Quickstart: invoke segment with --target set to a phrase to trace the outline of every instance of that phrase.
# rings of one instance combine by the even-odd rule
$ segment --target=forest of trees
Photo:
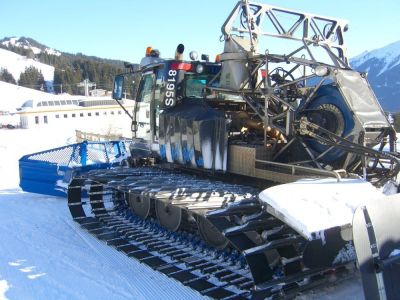
[[[65,58],[59,57],[55,65],[54,80],[54,89],[56,93],[66,92],[72,94],[82,94],[83,92],[82,88],[77,85],[85,79],[89,79],[89,81],[96,83],[96,88],[108,90],[112,89],[113,80],[115,75],[123,72],[123,69],[112,65],[93,61],[86,59],[77,57],[72,60],[69,60]],[[43,57],[49,56],[47,55]]]
[[[31,49],[27,49],[10,45],[6,46],[0,44],[0,47],[13,52],[55,67],[53,87],[54,85],[54,93],[65,93],[83,95],[84,91],[82,87],[78,86],[79,83],[86,79],[96,84],[96,88],[108,90],[112,90],[113,79],[115,75],[123,72],[124,68],[124,62],[116,60],[104,59],[96,57],[84,55],[80,53],[76,54],[63,53],[59,56],[46,53],[45,51],[35,55]],[[42,74],[29,67],[25,72],[21,74],[21,78],[18,82],[19,85],[37,89],[46,89]],[[0,73],[0,80],[16,84],[16,80],[12,81],[12,76],[7,70]],[[41,49],[46,49],[47,47],[29,38],[22,38],[29,42],[29,44]]]
[[[18,85],[25,87],[34,89],[38,90],[47,91],[47,88],[43,75],[40,70],[32,66],[29,67],[24,70],[23,74],[22,72],[18,81]],[[0,69],[0,80],[9,83],[13,84],[17,84],[17,82],[13,76],[8,70],[3,68],[4,69]]]
[[[38,90],[46,91],[46,86],[44,78],[42,73],[36,68],[32,66],[31,66],[27,68],[26,67],[25,72],[21,73],[20,77],[18,81],[18,85]]]
[[[7,69],[1,69],[0,67],[0,80],[8,83],[15,84],[16,84],[16,80],[15,79],[11,73],[9,73]]]

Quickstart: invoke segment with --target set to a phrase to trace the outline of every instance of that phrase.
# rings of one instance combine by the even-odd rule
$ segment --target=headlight
[[[317,66],[315,69],[315,74],[318,76],[323,77],[328,75],[329,74],[329,70],[328,67],[324,66]]]
[[[193,60],[193,61],[197,60],[198,56],[198,53],[195,51],[191,51],[189,54],[191,60]]]
[[[203,72],[204,70],[204,66],[200,64],[196,66],[196,73],[200,73],[199,74]]]

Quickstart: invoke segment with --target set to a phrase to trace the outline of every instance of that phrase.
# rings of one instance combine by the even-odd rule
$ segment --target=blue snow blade
[[[125,141],[109,141],[89,142],[85,142],[69,145],[23,156],[19,161],[20,186],[23,191],[48,195],[65,197],[67,193],[68,185],[70,181],[73,177],[95,169],[107,169],[121,164],[128,156],[127,146]]]

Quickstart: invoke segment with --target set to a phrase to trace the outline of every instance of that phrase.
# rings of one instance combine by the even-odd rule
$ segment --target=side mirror
[[[117,75],[114,79],[113,87],[112,98],[116,100],[121,100],[123,95],[124,77],[124,75]]]

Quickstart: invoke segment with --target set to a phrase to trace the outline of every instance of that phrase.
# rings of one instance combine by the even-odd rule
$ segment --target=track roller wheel
[[[167,203],[165,203],[162,201],[155,201],[155,209],[157,218],[161,226],[162,226],[166,228],[171,231],[177,231],[181,223],[182,219],[182,209],[180,208]]]
[[[150,213],[151,207],[151,201],[149,197],[147,196],[140,195],[131,193],[129,193],[129,205],[135,214],[144,219],[148,217]]]
[[[197,219],[197,223],[200,235],[203,240],[209,245],[219,250],[223,249],[228,245],[229,241],[213,224],[204,217],[198,215]]]

